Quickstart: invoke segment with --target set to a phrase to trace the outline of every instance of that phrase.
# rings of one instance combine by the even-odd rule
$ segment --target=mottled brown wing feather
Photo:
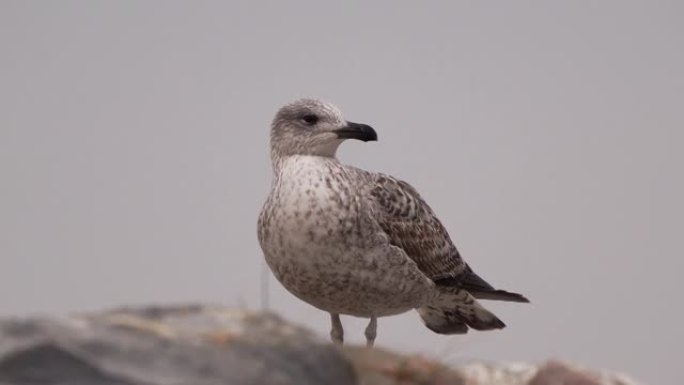
[[[458,277],[466,270],[466,266],[443,225],[437,218],[431,209],[414,188],[405,182],[386,175],[377,174],[370,192],[373,200],[376,219],[378,223],[388,236],[392,244],[403,249],[425,275],[435,281]]]

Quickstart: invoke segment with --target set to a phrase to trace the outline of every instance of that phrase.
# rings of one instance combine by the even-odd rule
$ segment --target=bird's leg
[[[331,323],[332,325],[330,335],[333,343],[341,345],[343,344],[343,327],[340,318],[339,314],[330,313],[331,319]]]
[[[371,316],[370,321],[366,329],[365,330],[365,335],[367,342],[367,347],[373,347],[374,343],[377,333],[377,317],[375,316]]]

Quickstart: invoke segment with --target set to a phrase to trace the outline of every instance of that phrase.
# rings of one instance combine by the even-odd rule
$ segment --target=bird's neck
[[[301,154],[293,154],[295,155],[272,156],[273,169],[274,173],[277,177],[282,177],[290,173],[286,172],[294,168],[299,169],[325,167],[335,164],[339,164],[339,160],[333,156],[328,156]]]
[[[271,140],[271,159],[274,170],[276,170],[278,164],[282,162],[282,160],[294,156],[311,156],[323,158],[327,158],[333,161],[337,161],[336,156],[336,152],[343,140],[341,139],[332,140],[296,145],[283,145],[278,141]]]

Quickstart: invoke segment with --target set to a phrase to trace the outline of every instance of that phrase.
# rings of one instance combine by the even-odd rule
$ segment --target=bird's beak
[[[356,139],[361,140],[365,142],[370,141],[377,141],[377,134],[373,128],[369,125],[350,122],[347,122],[347,125],[341,128],[335,130],[332,132],[336,133],[338,138],[345,139]]]

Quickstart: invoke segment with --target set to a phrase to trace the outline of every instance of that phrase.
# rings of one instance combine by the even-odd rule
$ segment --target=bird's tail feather
[[[417,309],[426,326],[433,331],[440,334],[466,334],[469,328],[477,330],[491,330],[504,328],[505,324],[492,313],[480,305],[475,298],[465,290],[454,287],[438,287],[440,294],[429,304]]]
[[[524,296],[518,293],[510,292],[503,290],[469,290],[469,293],[474,297],[478,299],[482,299],[503,301],[512,302],[529,303],[530,301]]]
[[[520,294],[496,289],[491,285],[479,276],[466,264],[466,270],[461,276],[455,277],[447,277],[441,278],[435,281],[438,286],[452,286],[459,287],[468,291],[474,297],[480,299],[527,303],[531,302],[526,297]]]

